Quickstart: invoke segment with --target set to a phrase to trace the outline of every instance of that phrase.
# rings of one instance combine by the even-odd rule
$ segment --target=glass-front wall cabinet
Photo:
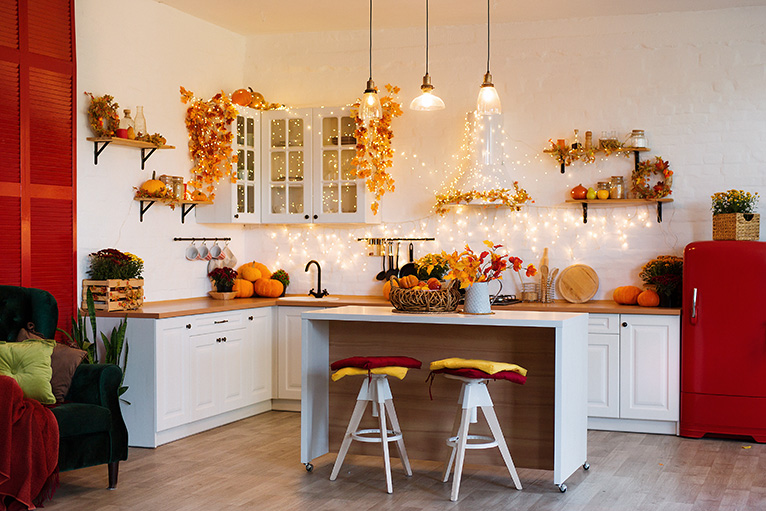
[[[355,122],[346,106],[341,108],[327,108],[315,109],[314,123],[317,128],[315,135],[316,144],[315,153],[315,171],[314,196],[320,198],[320,209],[319,214],[322,222],[354,222],[360,207],[359,193],[364,193],[364,183],[356,177],[353,161],[356,151]]]
[[[311,160],[312,140],[311,134],[312,112],[310,108],[285,111],[268,111],[263,114],[264,129],[262,147],[263,222],[282,223],[312,222]]]
[[[236,179],[234,183],[227,177],[222,178],[217,187],[214,205],[199,207],[196,214],[198,221],[204,223],[260,223],[261,219],[260,165],[261,139],[261,112],[247,107],[237,106],[238,115],[231,125],[232,136],[232,153],[237,156],[237,162],[232,165],[231,173]]]

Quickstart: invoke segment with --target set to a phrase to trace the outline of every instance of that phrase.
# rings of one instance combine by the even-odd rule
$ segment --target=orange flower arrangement
[[[523,262],[520,258],[508,255],[498,255],[497,250],[503,247],[487,240],[483,243],[489,248],[477,255],[468,245],[460,255],[456,251],[451,254],[442,251],[442,256],[449,265],[450,270],[444,278],[459,280],[461,288],[466,288],[476,282],[485,282],[497,279],[502,279],[502,272],[510,267],[517,272],[524,269],[528,277],[534,276],[538,270],[531,264],[524,268]]]
[[[355,135],[357,142],[355,158],[350,162],[355,166],[357,178],[366,179],[367,190],[374,194],[374,199],[370,206],[373,213],[377,214],[379,207],[379,202],[387,191],[393,192],[395,188],[394,178],[386,170],[392,166],[392,160],[394,153],[391,142],[394,135],[391,126],[392,119],[402,115],[401,105],[394,98],[400,91],[399,87],[387,83],[386,88],[388,95],[381,97],[382,118],[367,125],[358,115],[359,100],[352,107],[352,113],[355,118],[356,126]]]
[[[181,100],[185,104],[190,103],[186,116],[186,124],[189,135],[189,149],[195,166],[190,170],[192,177],[189,184],[198,190],[206,186],[210,200],[214,199],[215,185],[225,176],[230,176],[232,182],[236,182],[236,174],[231,172],[232,164],[237,162],[237,155],[232,153],[231,145],[233,136],[228,127],[236,119],[237,111],[230,99],[223,91],[207,101],[195,98],[192,92],[180,86]]]

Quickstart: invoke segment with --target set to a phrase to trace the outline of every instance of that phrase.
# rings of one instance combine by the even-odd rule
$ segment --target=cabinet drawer
[[[588,333],[619,333],[619,315],[615,314],[589,314],[589,322]]]
[[[243,315],[241,311],[235,311],[235,312],[213,313],[196,316],[192,322],[192,335],[241,328],[245,326],[243,319]]]

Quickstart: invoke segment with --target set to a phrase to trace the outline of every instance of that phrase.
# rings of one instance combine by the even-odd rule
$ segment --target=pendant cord
[[[370,19],[369,26],[370,24],[369,31],[369,80],[372,80],[372,54],[373,36],[372,32],[373,28],[373,0],[370,0],[370,7],[369,11]]]
[[[426,76],[429,72],[429,0],[426,0]]]
[[[487,73],[491,72],[490,71],[490,0],[487,0]]]

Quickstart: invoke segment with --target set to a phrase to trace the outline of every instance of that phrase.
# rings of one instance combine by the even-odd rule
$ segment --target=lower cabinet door
[[[273,338],[272,325],[273,307],[265,307],[247,311],[248,335],[248,342],[244,357],[246,368],[246,396],[247,404],[255,404],[272,398],[272,368],[273,364],[272,353]]]
[[[191,390],[188,386],[190,362],[190,352],[188,342],[189,321],[184,318],[172,318],[157,321],[156,330],[156,360],[157,432],[188,423],[191,419]]]
[[[621,315],[620,355],[621,361],[620,390],[620,414],[621,418],[674,421],[679,421],[680,381],[680,337],[678,316],[641,315]]]
[[[588,339],[588,416],[618,418],[620,413],[619,400],[619,334],[598,334],[590,333]]]

